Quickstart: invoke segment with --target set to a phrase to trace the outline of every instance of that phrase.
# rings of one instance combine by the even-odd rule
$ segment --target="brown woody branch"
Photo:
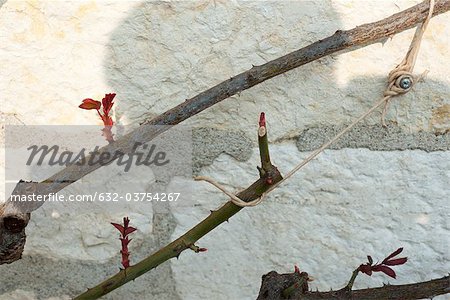
[[[345,287],[337,291],[319,292],[308,291],[303,288],[299,288],[296,292],[290,292],[288,298],[283,298],[283,293],[286,289],[291,288],[295,283],[299,281],[299,273],[279,274],[273,270],[262,277],[262,283],[257,300],[275,300],[292,299],[311,300],[326,299],[379,300],[390,299],[388,300],[403,299],[423,299],[435,297],[435,296],[450,293],[450,276],[446,276],[441,278],[419,283],[400,285],[385,285],[381,287],[356,290],[350,290]]]
[[[417,5],[380,21],[362,25],[350,30],[344,31],[338,30],[335,34],[317,42],[269,62],[260,66],[256,66],[205,91],[158,116],[153,119],[144,121],[143,124],[154,125],[175,125],[195,115],[213,105],[233,95],[250,88],[271,78],[310,62],[345,49],[353,49],[374,43],[415,26],[426,18],[428,7],[428,0]],[[13,248],[21,253],[23,248],[16,241],[24,242],[24,230],[29,220],[29,206],[25,209],[12,202],[8,201],[0,206],[0,264],[11,262],[18,259],[21,255],[14,255],[14,259],[6,258],[6,253],[11,252]],[[51,193],[56,193],[68,185],[78,180],[101,166],[101,164],[80,166],[71,165],[42,182],[18,185],[15,190],[15,194],[24,195],[32,193],[45,195]],[[130,153],[132,145],[137,141],[142,142],[148,142],[167,129],[163,127],[159,130],[141,126],[133,132],[119,138],[116,142],[102,148],[99,154],[107,152],[113,153],[117,151],[126,154]],[[450,0],[437,0],[435,6],[433,16],[446,12],[450,9]],[[13,232],[4,226],[6,218],[13,218],[14,229],[18,232]],[[18,234],[23,238],[17,239]]]

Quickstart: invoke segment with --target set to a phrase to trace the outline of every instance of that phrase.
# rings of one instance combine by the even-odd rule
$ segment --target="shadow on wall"
[[[296,49],[301,45],[306,45],[335,31],[340,25],[337,15],[328,1],[319,6],[312,1],[278,2],[247,2],[231,3],[227,1],[212,1],[207,3],[183,1],[178,3],[152,2],[139,4],[111,36],[108,53],[104,64],[106,77],[109,84],[120,97],[116,110],[118,119],[123,123],[133,123],[156,115],[230,77],[251,68],[252,64],[259,65]],[[275,78],[240,95],[231,98],[209,109],[207,113],[201,113],[201,118],[193,118],[189,123],[204,126],[221,126],[226,128],[237,119],[253,124],[260,110],[270,111],[274,119],[279,118],[281,113],[286,110],[305,108],[317,99],[303,99],[304,103],[298,103],[298,98],[295,92],[317,80],[317,77],[329,77],[332,82],[333,58],[323,58],[320,62],[304,66],[301,71],[294,71],[285,76]],[[279,102],[272,99],[289,99],[279,107]]]
[[[157,115],[234,75],[283,55],[331,34],[342,27],[339,17],[329,0],[318,5],[312,1],[266,2],[245,2],[235,3],[212,1],[207,3],[183,1],[175,3],[159,2],[140,3],[112,34],[105,63],[105,73],[109,84],[120,97],[116,110],[116,118],[123,124],[136,123]],[[345,116],[355,117],[374,103],[384,88],[386,79],[373,76],[369,78],[357,78],[345,87],[338,87],[333,76],[336,66],[334,56],[328,56],[272,79],[223,101],[185,123],[229,129],[238,121],[242,129],[254,125],[256,117],[260,111],[269,112],[271,119],[283,125],[272,129],[272,136],[278,138],[293,137],[312,124],[331,125],[342,122]],[[428,125],[429,130],[442,133],[438,118],[431,115],[449,111],[442,96],[450,93],[448,86],[428,80],[421,84],[440,91],[436,97],[427,97],[417,89],[419,93],[410,93],[408,101],[394,101],[387,119],[423,118],[425,110],[431,113],[419,121]],[[339,99],[347,99],[340,105],[329,105]],[[375,115],[370,122],[379,123],[379,117]]]

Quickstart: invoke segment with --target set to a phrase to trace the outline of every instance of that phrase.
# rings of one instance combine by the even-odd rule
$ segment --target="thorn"
[[[260,177],[263,177],[264,176],[266,172],[265,171],[262,167],[257,166],[258,173]]]
[[[229,223],[229,219],[226,219],[226,222]]]
[[[294,265],[294,273],[299,273],[300,275],[300,271],[298,266],[296,265]]]

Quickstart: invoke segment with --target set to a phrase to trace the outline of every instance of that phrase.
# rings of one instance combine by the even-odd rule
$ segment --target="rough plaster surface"
[[[220,154],[225,153],[240,161],[246,161],[251,157],[253,141],[248,138],[239,131],[231,131],[209,128],[198,128],[193,131],[193,173],[198,174],[202,167],[212,164],[215,158],[219,156]]]
[[[200,256],[186,251],[179,260],[167,263],[109,295],[108,299],[204,299],[253,299],[257,293],[261,275],[269,271],[288,272],[297,264],[316,278],[312,285],[324,289],[340,287],[348,279],[350,272],[370,254],[379,258],[402,245],[411,260],[398,270],[399,282],[426,280],[446,274],[449,269],[449,168],[450,93],[450,80],[448,75],[450,24],[447,13],[432,19],[423,41],[415,72],[430,71],[426,79],[405,96],[392,101],[387,118],[393,125],[387,132],[379,126],[379,115],[375,114],[335,146],[336,150],[328,151],[270,197],[259,207],[244,210],[199,243],[210,250]],[[383,18],[415,4],[420,1],[244,1],[179,2],[101,1],[30,1],[0,1],[0,109],[2,129],[5,124],[99,124],[96,114],[77,109],[81,99],[88,97],[100,99],[105,92],[117,92],[114,115],[119,124],[134,124],[160,113],[235,74],[299,48],[342,29]],[[414,31],[408,30],[386,41],[350,52],[321,59],[234,96],[191,119],[187,123],[200,127],[193,134],[194,173],[211,176],[233,189],[244,188],[256,177],[255,129],[259,111],[266,111],[270,137],[275,143],[272,156],[276,165],[286,171],[308,151],[313,149],[337,129],[348,123],[378,100],[384,88],[386,75],[403,57]],[[115,233],[108,223],[121,217],[110,212],[71,215],[69,206],[55,214],[51,207],[44,207],[34,213],[27,231],[29,237],[23,261],[0,267],[0,299],[62,299],[70,297],[116,271],[119,253]],[[199,203],[168,208],[156,205],[144,213],[138,208],[124,207],[139,228],[131,247],[134,262],[162,246],[199,221],[227,199],[206,184],[186,182],[186,189],[195,186]],[[378,275],[371,278],[358,277],[356,287],[375,286],[387,278]],[[2,179],[5,160],[1,157],[0,162]]]
[[[362,276],[357,278],[356,287],[361,288],[379,285],[383,282],[407,283],[445,275],[450,267],[448,258],[449,238],[449,213],[448,199],[450,180],[450,153],[441,151],[429,153],[417,150],[382,152],[363,149],[344,149],[327,151],[269,196],[260,206],[242,211],[199,242],[200,246],[208,248],[208,252],[200,254],[190,253],[182,254],[179,260],[171,263],[180,296],[184,299],[253,299],[258,293],[261,275],[273,270],[280,272],[292,272],[295,263],[316,278],[311,285],[320,289],[336,288],[345,285],[353,269],[366,260],[366,254],[374,254],[379,259],[402,245],[409,260],[408,264],[398,268],[398,280],[391,280],[377,274],[370,278]],[[250,160],[244,163],[238,162],[226,155],[221,155],[214,164],[203,169],[201,174],[212,177],[232,190],[238,190],[249,185],[257,175],[254,166],[258,164],[257,149]],[[178,225],[174,233],[173,238],[184,232],[227,199],[207,183],[196,183],[199,204],[191,208],[172,207]],[[273,161],[284,174],[309,153],[298,153],[295,146],[289,142],[272,147]]]
[[[378,124],[376,125],[358,125],[351,130],[335,143],[329,147],[330,149],[353,148],[367,148],[371,150],[384,151],[396,150],[417,149],[427,151],[443,151],[450,150],[450,134],[442,134],[442,135],[426,132],[422,132],[408,133],[403,131],[396,126],[391,125],[385,128]],[[297,146],[300,151],[313,151],[332,138],[338,133],[345,128],[345,125],[340,126],[325,126],[305,129],[297,139]]]
[[[0,285],[0,300],[21,299],[71,299],[75,295],[84,291],[100,280],[117,272],[120,266],[118,252],[114,258],[103,261],[84,260],[65,258],[67,259],[53,259],[51,254],[58,253],[58,248],[51,245],[48,255],[34,255],[26,254],[23,259],[12,265],[1,266]],[[143,299],[143,295],[150,295],[146,299],[179,299],[172,277],[172,272],[169,264],[164,264],[152,272],[117,290],[112,294],[105,296],[105,299]],[[147,254],[155,251],[168,242],[157,235],[140,235],[146,242],[140,242],[130,245],[130,250],[133,254],[133,260],[143,259]],[[74,245],[70,249],[75,252],[92,246],[86,245],[80,248]],[[71,233],[66,232],[69,238]],[[93,217],[88,221],[92,222]],[[119,242],[114,237],[115,242]]]

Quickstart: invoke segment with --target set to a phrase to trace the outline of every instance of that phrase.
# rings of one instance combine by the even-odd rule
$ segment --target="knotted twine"
[[[414,68],[417,57],[422,39],[424,33],[432,16],[434,8],[434,0],[430,0],[428,14],[425,20],[420,27],[417,28],[409,49],[405,57],[401,63],[389,73],[388,78],[389,83],[387,88],[384,92],[384,100],[385,104],[382,113],[382,125],[386,128],[385,118],[390,100],[393,97],[407,93],[411,90],[415,83],[419,81],[426,75],[427,71],[418,76],[414,76],[412,72]]]
[[[410,91],[417,81],[418,82],[426,75],[427,71],[418,76],[412,74],[415,64],[422,39],[425,31],[432,16],[434,8],[434,0],[430,0],[429,5],[428,14],[424,22],[418,27],[412,40],[408,51],[405,57],[400,64],[395,67],[388,75],[388,85],[383,94],[383,98],[349,125],[337,134],[330,140],[317,149],[285,175],[283,179],[274,184],[264,193],[259,198],[252,201],[246,202],[239,198],[234,194],[228,191],[221,185],[212,179],[202,176],[195,177],[194,179],[200,181],[205,181],[213,185],[229,197],[231,202],[240,207],[248,207],[255,206],[262,202],[266,195],[296,173],[298,171],[340,138],[357,124],[363,120],[379,107],[380,105],[384,104],[381,117],[382,126],[386,127],[385,118],[389,103],[393,97],[405,94]]]

